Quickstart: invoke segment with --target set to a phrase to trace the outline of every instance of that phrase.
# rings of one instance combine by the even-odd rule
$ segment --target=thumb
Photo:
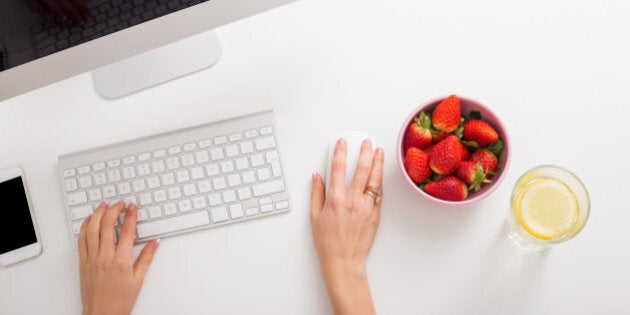
[[[145,245],[140,254],[134,265],[134,274],[137,280],[143,281],[145,275],[153,259],[156,250],[160,242],[160,239],[153,240]]]
[[[314,172],[312,177],[312,181],[311,206],[311,215],[317,214],[323,209],[325,198],[325,187],[322,179],[318,172]]]

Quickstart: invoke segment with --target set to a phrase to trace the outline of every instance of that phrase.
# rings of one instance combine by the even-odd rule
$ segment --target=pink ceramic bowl
[[[460,96],[462,115],[468,116],[470,112],[475,110],[481,112],[482,119],[491,125],[498,133],[500,138],[504,143],[504,149],[499,160],[499,172],[493,178],[491,183],[484,184],[479,191],[472,190],[468,192],[468,197],[462,201],[448,201],[436,198],[428,194],[418,187],[408,176],[404,166],[403,140],[407,129],[410,124],[420,111],[431,112],[445,97],[434,99],[423,104],[414,110],[407,118],[402,125],[397,142],[397,157],[400,170],[404,179],[412,189],[419,195],[440,205],[468,205],[482,199],[490,194],[500,183],[503,179],[508,167],[510,154],[510,142],[505,128],[499,119],[489,108],[474,100]]]

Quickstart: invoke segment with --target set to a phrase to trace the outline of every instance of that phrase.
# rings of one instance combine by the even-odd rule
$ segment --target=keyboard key
[[[200,151],[195,154],[196,159],[198,164],[204,164],[210,161],[210,158],[208,152],[204,150],[205,151]]]
[[[249,208],[245,210],[246,214],[246,216],[250,216],[258,214],[258,208],[254,207],[250,208]]]
[[[137,172],[139,176],[146,176],[150,174],[151,173],[149,164],[143,163],[144,164],[139,164],[137,167]]]
[[[130,166],[122,168],[122,174],[124,179],[131,179],[137,176],[136,175],[135,169],[133,166]]]
[[[251,163],[252,167],[257,167],[261,166],[265,164],[263,155],[261,154],[255,154],[251,156]]]
[[[237,219],[243,217],[243,210],[242,205],[238,204],[234,204],[229,206],[230,214],[232,219]]]
[[[251,198],[252,196],[251,191],[249,187],[239,187],[238,190],[239,199],[242,200],[246,200]]]
[[[225,136],[219,136],[221,137],[216,137],[214,140],[215,145],[222,145],[227,143],[227,137]]]
[[[181,152],[181,146],[173,146],[168,149],[168,153],[171,155],[178,154]]]
[[[194,143],[188,143],[183,146],[184,147],[184,151],[188,152],[191,151],[195,150],[196,148],[196,144]]]
[[[245,138],[248,139],[259,136],[258,135],[258,130],[254,129],[250,129],[250,130],[245,131]]]
[[[151,198],[151,193],[144,193],[139,195],[139,205],[142,206],[148,205],[153,203],[152,196]]]
[[[263,205],[260,207],[261,213],[265,213],[273,211],[273,204],[265,204],[267,205]]]
[[[241,152],[244,154],[248,154],[253,152],[254,150],[253,142],[251,141],[245,141],[247,142],[243,142],[240,144]]]
[[[153,176],[148,178],[147,179],[147,185],[149,189],[153,189],[157,188],[161,186],[160,181],[158,176]]]
[[[92,187],[92,179],[90,175],[86,176],[79,177],[79,188],[80,186],[83,190],[84,189]]]
[[[138,161],[146,161],[150,159],[151,158],[151,154],[149,152],[145,152],[138,155]]]
[[[78,185],[76,179],[69,179],[64,182],[64,185],[66,192],[70,192],[74,191],[78,189]]]
[[[210,180],[205,180],[201,181],[197,184],[199,193],[206,193],[212,191],[212,185]]]
[[[238,141],[242,140],[243,136],[243,134],[241,133],[234,133],[229,135],[229,141],[232,142]]]
[[[157,159],[158,158],[162,158],[166,156],[166,150],[164,149],[159,149],[154,151],[153,152],[153,157]]]
[[[94,175],[94,184],[98,186],[103,185],[107,183],[106,174],[104,173],[98,173]]]
[[[234,144],[226,146],[226,156],[230,158],[239,155],[238,145]]]
[[[273,131],[274,131],[272,126],[268,126],[260,128],[260,134],[263,135],[268,135],[273,133]]]
[[[152,161],[152,168],[154,173],[159,173],[164,171],[165,169],[165,165],[163,160]]]
[[[191,200],[187,199],[185,200],[179,201],[178,204],[179,207],[181,212],[186,212],[192,210],[192,204]]]
[[[250,184],[256,182],[256,179],[255,172],[250,170],[251,171],[247,171],[242,174],[243,178],[243,182],[246,184]]]
[[[106,168],[106,164],[103,162],[97,162],[99,163],[94,163],[92,166],[93,171],[100,171],[105,169]]]
[[[130,194],[131,192],[131,187],[129,183],[127,182],[125,182],[117,185],[118,191],[119,194],[122,195]]]
[[[161,207],[159,206],[154,206],[149,208],[149,215],[151,219],[155,219],[160,217],[162,216]]]
[[[212,144],[212,143],[211,139],[205,139],[198,142],[199,149],[202,149],[210,147]],[[194,146],[194,143],[193,144]]]
[[[167,199],[167,195],[165,190],[156,190],[158,191],[154,191],[153,195],[155,203],[160,203],[166,201]]]
[[[272,173],[273,177],[278,177],[282,176],[282,172],[278,153],[277,151],[270,151],[265,154],[267,162],[271,165]]]
[[[176,214],[177,213],[177,209],[175,203],[168,203],[164,205],[164,212],[165,216],[171,216]]]
[[[119,167],[121,162],[120,159],[112,159],[107,162],[108,167],[110,168],[114,168]]]
[[[181,183],[186,182],[190,180],[190,176],[188,171],[187,169],[183,169],[178,171],[177,170],[176,176],[178,184],[179,183]]]
[[[208,176],[215,176],[219,174],[220,174],[220,168],[218,164],[214,163],[206,166],[206,171]]]
[[[141,192],[147,189],[146,188],[146,187],[144,179],[140,179],[132,182],[134,192]]]
[[[91,169],[90,166],[91,165],[84,165],[77,168],[77,170],[79,175],[85,174],[89,173]]]
[[[278,210],[287,209],[289,206],[289,202],[287,201],[280,201],[275,204],[276,209]]]
[[[213,194],[210,194],[208,197],[208,201],[210,206],[214,206],[218,205],[222,203],[221,196],[221,194],[217,193]]]
[[[117,182],[121,180],[121,175],[119,170],[111,170],[107,172],[107,175],[109,182]]]
[[[195,162],[193,154],[184,154],[186,155],[182,155],[181,160],[182,158],[182,165],[185,167],[191,166],[195,164]]]
[[[126,165],[132,164],[136,162],[136,157],[133,155],[129,156],[127,156],[123,158],[123,164]]]
[[[84,206],[83,206],[71,209],[70,214],[71,221],[72,220],[76,220],[83,219],[92,214],[93,210],[91,205],[86,205]]]
[[[110,185],[110,186],[103,187],[102,191],[103,197],[103,198],[107,199],[112,198],[116,196],[116,192],[115,187]]]
[[[169,173],[168,173],[161,175],[162,182],[164,186],[169,186],[175,184],[175,175],[171,172]]]
[[[284,180],[276,180],[274,181],[268,182],[260,184],[254,185],[253,185],[252,189],[253,187],[254,196],[257,197],[264,195],[267,195],[281,192],[285,190]]]
[[[229,191],[224,191],[222,194],[224,202],[227,203],[233,202],[236,201],[236,194],[234,190],[227,190]]]
[[[220,148],[214,148],[210,150],[211,157],[213,161],[215,161],[220,160],[224,158],[224,154],[222,149]]]
[[[232,174],[227,177],[228,185],[230,187],[234,187],[240,185],[241,183],[240,175],[238,174]]]
[[[237,170],[241,170],[249,168],[249,162],[247,158],[248,157],[242,157],[237,159],[236,160],[236,168]]]
[[[191,178],[194,180],[200,179],[205,177],[205,174],[203,168],[199,166],[200,167],[195,167],[190,169]]]
[[[259,199],[259,203],[260,205],[271,204],[272,202],[272,198],[270,197],[267,197]]]
[[[74,206],[82,204],[87,202],[87,195],[85,191],[74,193],[67,195],[67,198],[69,206]]]
[[[193,198],[193,208],[197,210],[206,207],[206,199],[202,196],[197,197]]]
[[[214,190],[221,190],[226,188],[227,187],[225,178],[223,177],[217,177],[219,178],[214,178],[213,181]]]
[[[271,174],[270,169],[265,167],[257,170],[258,177],[260,181],[264,181],[269,179],[271,178]]]
[[[78,222],[73,222],[72,225],[72,231],[73,235],[79,235],[81,226],[82,226],[83,222],[83,220]]]
[[[255,140],[255,146],[257,151],[267,150],[268,149],[275,148],[276,146],[275,138],[272,136],[269,137],[261,138]]]
[[[148,216],[147,211],[145,208],[141,208],[139,209],[138,210],[138,214],[137,221],[140,222],[148,220]]]
[[[187,184],[183,186],[184,195],[188,197],[189,196],[195,195],[197,193],[196,191],[195,184],[193,183],[189,184]]]
[[[138,238],[144,238],[183,230],[210,224],[210,222],[207,211],[203,211],[193,213],[176,217],[140,224],[137,227]]]
[[[225,161],[221,162],[221,169],[222,173],[229,173],[234,171],[234,165],[232,160],[227,160],[229,161]]]
[[[99,188],[95,188],[97,189],[92,189],[88,191],[88,197],[91,202],[94,202],[99,201],[103,199],[101,191]]]
[[[172,157],[166,159],[166,165],[168,170],[172,170],[176,169],[180,167],[180,165],[178,157]]]
[[[70,168],[72,169],[67,169],[63,171],[63,177],[72,177],[76,175],[76,172],[74,168]]]
[[[181,188],[179,186],[175,186],[168,189],[168,193],[170,200],[175,200],[181,198],[182,196]]]
[[[217,223],[226,221],[229,219],[227,209],[226,207],[216,207],[218,208],[213,208],[211,209],[212,219],[213,223]]]

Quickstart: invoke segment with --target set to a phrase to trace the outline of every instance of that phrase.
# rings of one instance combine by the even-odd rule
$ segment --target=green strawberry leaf
[[[457,138],[461,140],[463,136],[463,132],[464,128],[465,118],[463,117],[460,118],[460,123],[458,127],[454,132],[454,133],[457,137]]]
[[[469,190],[472,190],[477,191],[481,189],[481,185],[487,183],[491,183],[491,180],[487,179],[487,174],[490,172],[484,172],[482,166],[480,162],[477,162],[477,164],[475,174],[473,181],[473,183],[469,186]]]
[[[421,111],[419,119],[419,123],[422,128],[430,130],[431,126],[431,119],[430,115],[427,114]]]
[[[469,114],[469,120],[477,120],[481,119],[481,112],[479,111],[471,111]]]
[[[476,141],[468,141],[462,140],[461,143],[465,145],[467,147],[473,150],[479,149],[480,147]]]
[[[500,156],[501,153],[504,148],[504,144],[503,141],[499,140],[496,141],[492,143],[487,146],[487,150],[488,150],[496,155],[496,156]]]

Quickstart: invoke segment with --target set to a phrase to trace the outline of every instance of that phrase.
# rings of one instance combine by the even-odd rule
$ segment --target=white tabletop
[[[25,169],[44,247],[43,256],[10,268],[0,268],[0,314],[80,314],[77,258],[71,249],[55,167],[57,155],[270,108],[275,109],[294,210],[287,214],[163,240],[148,274],[134,314],[324,314],[332,311],[319,273],[309,225],[310,172],[324,172],[328,140],[337,130],[357,129],[369,132],[386,151],[385,194],[380,229],[368,263],[369,278],[377,310],[383,314],[630,314],[630,237],[627,232],[630,213],[625,198],[630,167],[628,160],[630,127],[627,91],[630,80],[629,1],[430,1],[301,1],[219,29],[225,54],[215,67],[113,102],[101,98],[95,92],[87,73],[0,103],[0,167],[18,164]],[[395,140],[403,119],[422,101],[453,92],[486,103],[503,119],[512,139],[512,164],[502,185],[487,199],[464,209],[440,208],[414,195],[403,181],[395,159]],[[512,186],[520,173],[543,162],[561,165],[577,173],[591,190],[592,214],[582,234],[542,254],[522,254],[506,239],[502,229]]]

